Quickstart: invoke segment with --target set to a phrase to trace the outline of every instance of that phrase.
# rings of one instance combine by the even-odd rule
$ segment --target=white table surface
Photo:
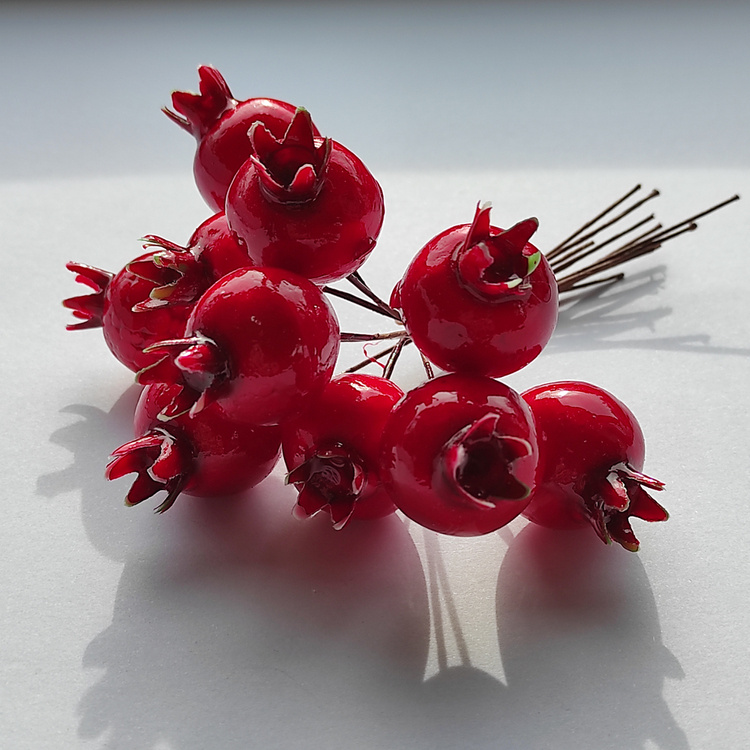
[[[0,454],[4,508],[0,578],[0,747],[18,749],[98,748],[176,750],[255,748],[508,748],[693,750],[750,747],[746,698],[750,684],[747,517],[749,448],[750,105],[747,92],[749,5],[531,3],[521,4],[214,4],[7,4],[0,7],[2,133],[0,148],[2,372],[6,405]],[[158,112],[173,88],[196,89],[199,63],[216,64],[238,96],[269,95],[307,106],[323,131],[362,155],[384,187],[388,215],[379,244],[362,274],[385,295],[423,242],[445,227],[470,220],[477,200],[492,200],[497,224],[539,216],[538,245],[547,248],[637,182],[663,191],[653,206],[660,219],[671,223],[737,192],[745,199],[704,220],[697,231],[632,264],[627,281],[564,307],[555,337],[537,362],[506,380],[516,389],[568,377],[592,381],[617,394],[637,414],[648,440],[647,471],[668,483],[660,499],[673,515],[667,523],[636,526],[643,548],[637,555],[601,545],[592,533],[554,534],[517,520],[496,535],[466,540],[428,534],[396,517],[335,533],[322,517],[301,523],[289,515],[295,494],[283,485],[282,467],[246,497],[210,502],[184,497],[163,517],[121,504],[128,480],[107,483],[102,472],[110,451],[131,437],[130,420],[137,393],[131,374],[109,355],[98,331],[67,333],[61,300],[78,292],[63,264],[72,259],[115,270],[141,251],[136,238],[151,232],[182,242],[209,213],[191,182],[192,141]],[[347,329],[368,330],[380,322],[368,312],[337,305]],[[406,388],[423,377],[414,356],[407,354],[395,377]],[[342,366],[359,358],[355,345],[348,345]]]

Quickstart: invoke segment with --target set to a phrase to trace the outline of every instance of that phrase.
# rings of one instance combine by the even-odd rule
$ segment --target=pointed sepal
[[[144,435],[119,447],[113,451],[104,474],[109,481],[133,473],[137,475],[126,496],[125,503],[129,506],[137,505],[161,491],[167,491],[167,498],[157,507],[155,512],[162,513],[170,507],[188,483],[192,469],[192,457],[188,449],[166,430],[154,429]]]
[[[524,500],[530,496],[531,488],[514,475],[514,465],[516,461],[532,454],[533,450],[531,443],[523,438],[503,433],[499,415],[490,413],[456,433],[445,445],[440,473],[451,489],[452,495],[468,506],[481,509],[494,509],[498,502]]]
[[[219,120],[224,113],[237,106],[237,101],[232,94],[225,80],[218,70],[208,65],[203,65],[198,68],[200,94],[190,92],[174,91],[171,98],[174,111],[165,107],[161,110],[176,124],[199,139]]]
[[[604,477],[586,491],[588,499],[584,502],[584,512],[598,536],[606,543],[616,542],[629,551],[638,551],[640,544],[630,525],[630,518],[635,517],[648,521],[665,521],[669,517],[667,511],[647,493],[644,487],[657,491],[664,490],[664,483],[637,470],[625,461],[613,466]]]
[[[254,153],[251,158],[257,169],[261,186],[270,199],[288,203],[306,202],[315,198],[321,189],[330,155],[331,140],[316,137],[316,130],[308,111],[303,108],[298,108],[283,137],[279,140],[260,122],[253,123],[248,133]]]
[[[160,419],[167,421],[186,413],[194,416],[209,404],[216,400],[218,387],[228,378],[229,369],[226,357],[216,343],[207,337],[198,335],[190,337],[162,341],[145,348],[144,353],[163,352],[165,356],[139,371],[136,376],[136,382],[142,385],[157,383],[178,383],[183,386],[159,415]]]
[[[329,513],[334,529],[339,530],[345,527],[351,518],[356,508],[356,503],[365,488],[367,478],[361,460],[343,445],[336,444],[327,448],[318,450],[308,459],[290,471],[285,478],[285,483],[294,485],[298,491],[298,499],[293,514],[298,518],[307,518],[319,512],[324,511]]]
[[[532,217],[517,223],[507,230],[500,231],[491,226],[489,217],[491,204],[485,203],[477,206],[474,218],[462,243],[457,246],[453,258],[457,275],[461,284],[474,295],[489,301],[502,301],[527,292],[531,285],[529,278],[542,261],[541,252],[528,242],[538,228],[538,220]]]
[[[114,277],[112,273],[95,267],[74,262],[68,262],[65,267],[76,275],[75,280],[89,287],[93,293],[68,298],[62,301],[63,306],[71,310],[79,322],[66,325],[66,330],[78,330],[99,327],[103,325],[103,313],[107,288]]]
[[[197,300],[209,285],[205,270],[190,250],[153,235],[143,237],[144,247],[159,247],[152,255],[134,260],[126,266],[129,271],[152,284],[154,288],[149,292],[149,298],[133,306],[133,311],[137,312],[170,305],[191,304]]]

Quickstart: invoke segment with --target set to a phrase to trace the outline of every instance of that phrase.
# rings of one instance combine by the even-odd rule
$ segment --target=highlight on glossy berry
[[[646,490],[662,491],[664,483],[644,474],[645,444],[643,433],[634,415],[619,399],[600,387],[577,381],[561,381],[535,387],[521,394],[533,413],[537,428],[540,456],[539,481],[524,514],[531,521],[550,528],[568,529],[590,526],[604,543],[615,542],[630,551],[637,551],[640,544],[633,531],[630,521],[633,517],[648,521],[667,521],[668,513]]]
[[[391,305],[400,311],[407,331],[420,351],[438,367],[451,372],[466,372],[500,378],[527,365],[540,354],[554,331],[558,313],[558,298],[555,277],[542,253],[529,241],[539,225],[534,217],[518,222],[505,231],[490,224],[490,203],[478,204],[472,223],[453,226],[434,237],[419,251],[394,289],[391,298]]]
[[[338,353],[340,332],[335,314],[321,290],[308,280],[284,270],[272,268],[243,268],[228,274],[212,285],[195,304],[181,336],[153,344],[147,352],[161,355],[159,361],[138,373],[137,380],[142,384],[165,382],[178,384],[180,389],[163,411],[163,418],[169,419],[186,412],[194,415],[216,400],[239,419],[256,424],[277,424],[298,414],[321,392],[332,377]]]
[[[157,383],[144,388],[135,411],[134,430],[138,437],[114,450],[105,473],[108,479],[116,479],[132,473],[137,475],[125,499],[128,506],[139,504],[160,492],[166,492],[166,497],[156,509],[159,514],[171,507],[181,493],[198,496],[221,496],[238,493],[256,485],[272,471],[280,456],[281,429],[275,426],[258,426],[239,421],[217,404],[208,405],[195,419],[184,414],[167,421],[162,418],[163,409],[170,404],[179,388],[176,384]]]
[[[517,393],[504,384],[488,377],[462,374],[448,374],[427,381],[407,393],[394,409],[384,429],[381,452],[383,482],[397,507],[408,517],[423,526],[441,533],[462,536],[482,535],[497,530],[519,515],[525,508],[536,482],[538,455],[535,427],[529,409]]]
[[[348,276],[359,268],[373,250],[384,219],[383,191],[361,159],[334,139],[319,137],[307,110],[299,108],[283,137],[278,137],[261,123],[254,124],[249,133],[254,153],[239,169],[227,193],[226,212],[230,228],[237,236],[256,265],[285,268],[321,284]]]
[[[195,181],[200,193],[208,205],[215,211],[223,210],[227,190],[236,172],[252,153],[252,146],[246,134],[254,123],[261,122],[274,134],[280,137],[284,134],[296,111],[296,106],[280,100],[260,97],[239,101],[234,97],[225,80],[216,68],[202,64],[198,69],[200,93],[176,91],[171,95],[173,109],[163,108],[163,112],[177,125],[195,137],[197,144],[193,165]]]

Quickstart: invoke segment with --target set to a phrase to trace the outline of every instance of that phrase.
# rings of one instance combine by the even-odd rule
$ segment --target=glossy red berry
[[[209,405],[194,419],[185,414],[165,422],[158,416],[171,402],[180,389],[180,385],[159,383],[144,387],[135,412],[134,425],[137,438],[114,450],[106,472],[107,479],[115,479],[134,472],[138,475],[127,495],[126,504],[135,505],[164,490],[168,496],[156,510],[162,512],[170,508],[180,493],[201,496],[218,496],[238,493],[256,485],[270,473],[280,457],[281,428],[274,426],[257,426],[234,420],[217,402]]]
[[[663,490],[663,483],[642,473],[645,455],[644,436],[634,415],[624,404],[607,391],[591,384],[573,381],[564,381],[535,387],[522,394],[532,411],[537,428],[540,454],[539,480],[530,503],[524,513],[531,521],[552,528],[575,528],[591,524],[599,537],[607,543],[614,541],[629,550],[637,551],[639,544],[630,525],[630,516],[649,521],[665,521],[669,514],[643,489]]]
[[[129,269],[152,283],[154,287],[150,294],[151,301],[142,306],[158,307],[170,304],[192,304],[216,281],[232,271],[253,265],[244,249],[229,230],[224,211],[215,214],[201,224],[184,247],[156,235],[146,235],[143,239],[147,244],[155,248],[152,254],[130,264]]]
[[[195,415],[208,404],[218,400],[234,419],[257,424],[277,423],[298,413],[306,407],[310,399],[320,394],[332,376],[339,348],[339,329],[335,314],[321,290],[308,280],[284,270],[245,268],[228,274],[210,287],[196,303],[181,338],[159,342],[149,350],[160,353],[164,359],[137,374],[139,383],[178,382],[183,388],[161,415],[167,419],[188,409]]]
[[[380,440],[383,429],[395,404],[404,394],[390,379],[366,374],[343,374],[333,379],[312,406],[299,417],[284,427],[283,454],[288,470],[287,483],[294,484],[299,493],[295,514],[301,517],[308,517],[322,510],[330,514],[335,529],[342,528],[350,519],[370,519],[382,517],[396,510],[380,479]]]
[[[76,275],[76,280],[92,289],[93,293],[72,297],[64,300],[63,305],[72,311],[79,322],[67,325],[67,330],[75,330],[101,327],[107,345],[116,358],[131,370],[136,371],[154,364],[161,356],[143,351],[160,340],[181,336],[192,307],[183,301],[169,306],[153,304],[151,296],[158,285],[142,277],[131,268],[142,263],[151,263],[152,253],[139,256],[116,274],[84,264],[69,262],[65,266]],[[178,274],[165,269],[162,279],[167,284],[177,280]]]
[[[285,268],[319,283],[324,283],[349,275],[359,268],[373,249],[384,218],[383,194],[379,184],[358,157],[335,140],[318,138],[308,112],[300,108],[283,137],[279,139],[260,122],[249,130],[254,153],[238,171],[227,194],[226,211],[230,227],[238,236],[257,265]]]
[[[395,408],[384,430],[381,457],[383,482],[398,508],[415,522],[441,533],[463,536],[486,534],[503,526],[522,512],[535,484],[538,456],[535,430],[530,411],[518,394],[506,385],[486,377],[450,373],[428,381],[407,393]]]
[[[490,225],[489,204],[477,207],[473,223],[452,227],[430,240],[416,256],[391,295],[391,306],[401,311],[406,329],[416,345],[428,359],[444,370],[500,377],[521,369],[540,354],[553,332],[558,314],[557,286],[554,275],[542,253],[527,241],[539,226],[536,219],[527,219],[504,231]]]
[[[275,135],[281,137],[291,121],[296,109],[293,105],[279,100],[266,98],[253,98],[241,101],[235,99],[222,75],[214,67],[203,65],[198,68],[200,83],[200,94],[178,91],[172,94],[173,111],[166,107],[162,110],[174,122],[195,137],[198,143],[194,161],[194,174],[197,187],[207,204],[215,211],[223,210],[227,189],[238,169],[251,154],[252,148],[246,133],[253,123],[262,122]]]

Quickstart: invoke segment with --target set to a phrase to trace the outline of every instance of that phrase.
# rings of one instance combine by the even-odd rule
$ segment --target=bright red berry
[[[251,154],[252,148],[246,133],[254,122],[263,122],[270,131],[279,137],[283,135],[292,119],[296,108],[292,105],[276,99],[256,98],[239,101],[235,99],[222,75],[213,67],[203,65],[198,68],[200,83],[200,94],[178,91],[172,94],[173,111],[165,107],[163,111],[174,122],[195,137],[198,143],[194,161],[194,176],[199,191],[208,205],[215,211],[223,210],[227,189],[238,169]]]
[[[349,275],[359,268],[373,249],[384,218],[383,194],[379,184],[358,157],[335,140],[318,138],[309,113],[299,109],[284,136],[280,139],[259,122],[249,130],[254,153],[238,171],[227,194],[226,211],[229,225],[245,245],[248,253],[257,265],[285,268],[319,283],[325,283]]]
[[[146,235],[142,240],[156,248],[152,254],[130,264],[129,269],[153,284],[155,288],[150,292],[151,302],[146,304],[154,307],[169,304],[194,303],[213,283],[232,271],[253,265],[244,249],[229,230],[224,211],[215,214],[201,224],[184,247],[156,235]]]
[[[199,496],[218,496],[238,493],[256,485],[270,473],[280,456],[281,429],[276,426],[258,426],[236,421],[217,403],[209,404],[195,419],[183,414],[167,422],[160,420],[160,414],[171,402],[180,389],[180,385],[160,383],[145,387],[135,411],[134,423],[136,438],[115,450],[106,471],[107,479],[115,479],[130,473],[138,474],[126,498],[127,505],[136,505],[160,491],[167,491],[167,497],[156,510],[161,513],[170,507],[181,492]]]
[[[308,517],[322,510],[329,513],[335,528],[341,528],[351,519],[369,519],[382,517],[395,511],[395,506],[380,480],[380,439],[385,424],[395,404],[404,394],[390,379],[366,374],[343,374],[333,379],[309,409],[285,427],[283,442],[283,453],[288,470],[287,481],[300,491],[295,512],[299,517]]]
[[[87,265],[71,262],[65,266],[77,275],[75,280],[93,289],[93,293],[69,298],[62,301],[65,307],[72,310],[79,322],[67,325],[67,330],[73,330],[101,327],[107,345],[117,359],[130,369],[136,371],[154,364],[161,356],[143,351],[156,342],[182,335],[186,321],[190,313],[191,305],[182,302],[168,306],[153,300],[151,296],[157,287],[155,283],[136,274],[132,267],[144,263],[151,263],[152,252],[137,258],[116,274]],[[179,275],[166,268],[162,278],[165,283],[175,282]]]
[[[622,402],[606,391],[588,383],[565,381],[537,386],[522,394],[532,411],[537,428],[540,454],[540,467],[538,484],[524,513],[531,521],[552,528],[575,528],[591,524],[598,535],[605,542],[615,541],[628,550],[637,551],[639,544],[629,523],[631,515],[651,522],[666,520],[669,514],[643,489],[663,490],[663,483],[642,473],[645,455],[644,436],[634,415]]]
[[[384,430],[381,457],[383,482],[398,508],[415,522],[441,533],[464,536],[485,534],[502,527],[524,510],[535,481],[538,457],[535,430],[530,411],[518,394],[504,384],[486,377],[450,373],[428,381],[407,393],[395,408]]]
[[[219,400],[234,419],[257,424],[277,423],[303,411],[310,399],[320,394],[331,378],[338,353],[340,332],[335,314],[321,290],[308,280],[284,270],[271,268],[245,268],[230,273],[211,286],[196,303],[180,338],[160,342],[149,349],[163,356],[159,363],[138,373],[139,383],[178,382],[183,387],[161,416],[168,418],[188,410],[194,415],[211,402]]]
[[[452,227],[430,240],[416,256],[392,294],[391,305],[401,311],[406,329],[416,345],[431,361],[444,370],[500,377],[521,369],[539,355],[554,330],[558,312],[557,286],[554,275],[541,252],[527,241],[539,226],[536,219],[527,219],[504,231],[490,225],[488,204],[477,208],[473,223]]]

